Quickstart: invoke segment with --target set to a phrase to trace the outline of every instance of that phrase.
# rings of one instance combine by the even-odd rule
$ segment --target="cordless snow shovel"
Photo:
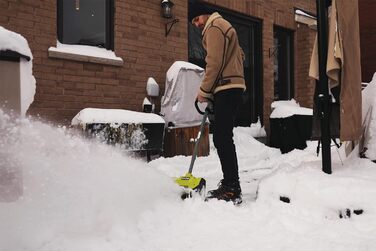
[[[181,198],[184,199],[192,197],[192,191],[199,193],[201,196],[205,192],[206,182],[205,178],[194,177],[192,174],[194,163],[198,154],[198,150],[201,137],[204,132],[205,123],[209,115],[213,113],[212,102],[208,102],[206,107],[205,112],[202,112],[198,106],[198,101],[196,98],[195,105],[198,112],[203,115],[200,127],[200,130],[195,140],[195,144],[188,172],[183,176],[175,178],[175,183],[187,189],[182,192]]]

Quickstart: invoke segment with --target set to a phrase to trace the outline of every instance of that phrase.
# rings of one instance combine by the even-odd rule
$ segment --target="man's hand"
[[[208,102],[208,100],[204,97],[199,94],[197,95],[197,99],[199,103]]]

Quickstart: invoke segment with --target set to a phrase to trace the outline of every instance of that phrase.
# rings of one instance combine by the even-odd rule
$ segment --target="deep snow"
[[[321,159],[315,155],[316,145],[313,141],[305,151],[297,150],[283,155],[276,149],[267,147],[251,137],[251,128],[235,128],[235,134],[244,202],[239,208],[229,203],[216,201],[204,202],[198,197],[184,201],[179,200],[179,190],[170,177],[183,175],[188,168],[190,158],[181,156],[170,158],[159,158],[147,164],[144,159],[135,159],[115,148],[82,139],[66,128],[56,128],[41,122],[28,119],[12,119],[0,110],[0,168],[1,172],[22,169],[24,195],[15,202],[0,202],[0,251],[33,250],[43,251],[62,250],[164,250],[308,250],[375,250],[376,216],[376,165],[370,161],[351,156],[346,159],[340,151],[344,164],[342,165],[337,150],[333,147],[333,175],[326,175],[321,170]],[[197,158],[193,175],[204,177],[208,183],[208,189],[214,188],[220,177],[219,160],[213,147],[209,156]],[[351,209],[351,217],[341,219],[338,214],[346,209]],[[291,203],[280,202],[279,196],[290,197]],[[356,215],[352,212],[357,209],[365,210],[362,215]],[[255,201],[257,187],[259,195]]]

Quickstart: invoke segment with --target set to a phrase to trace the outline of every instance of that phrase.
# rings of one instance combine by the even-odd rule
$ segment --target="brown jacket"
[[[200,87],[199,93],[201,96],[209,98],[218,91],[235,88],[239,88],[245,90],[244,71],[243,66],[244,54],[239,44],[236,32],[229,22],[224,19],[215,11],[209,18],[202,33],[203,35],[203,46],[207,53],[205,60],[207,62],[205,75]]]

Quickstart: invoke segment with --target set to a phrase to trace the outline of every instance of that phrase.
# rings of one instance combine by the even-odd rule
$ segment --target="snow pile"
[[[295,150],[283,155],[278,150],[265,146],[252,137],[252,128],[234,128],[234,139],[237,149],[239,172],[244,202],[240,207],[221,201],[205,202],[199,197],[184,201],[179,200],[179,188],[172,182],[170,177],[183,175],[188,170],[190,157],[178,156],[171,158],[160,158],[148,163],[128,157],[117,149],[80,139],[64,128],[54,128],[42,123],[24,119],[15,121],[0,111],[0,161],[0,170],[10,166],[17,166],[22,169],[24,193],[20,199],[11,203],[0,203],[0,250],[64,251],[89,250],[96,251],[135,250],[139,251],[212,250],[223,251],[234,250],[252,250],[273,251],[277,250],[336,251],[375,250],[376,214],[376,165],[367,159],[347,158],[342,166],[335,148],[332,152],[333,164],[333,175],[326,175],[321,170],[321,158],[315,155],[316,142],[309,142],[306,150]],[[222,175],[217,153],[211,143],[210,156],[197,158],[193,172],[194,176],[206,178],[209,189],[215,188]],[[280,196],[291,199],[289,204],[280,200]]]
[[[133,124],[146,123],[160,123],[164,124],[165,123],[164,119],[160,116],[156,114],[150,113],[144,113],[127,110],[115,109],[86,108],[78,113],[72,120],[71,125],[82,125],[94,123],[99,123],[120,124],[124,123],[128,124],[135,123]]]
[[[313,110],[309,108],[300,107],[298,103],[293,99],[292,99],[288,101],[283,100],[281,101],[275,101],[271,103],[272,112],[270,116],[270,118],[284,118],[289,117],[295,115],[313,115]]]
[[[246,145],[254,147],[247,149],[250,157],[246,158],[242,148],[239,155],[241,169],[240,174],[244,200],[243,205],[237,208],[228,203],[213,201],[205,204],[198,198],[179,204],[161,206],[143,216],[139,225],[140,237],[144,241],[138,250],[220,250],[298,250],[317,251],[336,250],[373,250],[376,246],[374,235],[376,228],[373,223],[376,219],[376,207],[373,201],[376,195],[376,169],[374,164],[368,160],[356,159],[349,160],[342,166],[337,162],[333,168],[333,174],[329,176],[321,171],[320,160],[314,156],[314,147],[310,147],[307,151],[296,150],[284,155],[273,153],[264,148],[257,151],[255,147],[261,147],[255,141]],[[199,158],[194,171],[197,176],[206,178],[210,187],[219,178],[218,160],[207,158]],[[254,202],[249,195],[250,190],[258,188],[249,185],[255,179],[260,179],[258,198]],[[180,157],[172,159],[158,160],[160,167],[182,161]],[[242,133],[236,137],[237,144],[247,142],[238,140],[246,135]],[[290,197],[290,204],[280,200],[280,196]],[[345,213],[350,210],[350,219]]]
[[[154,132],[157,137],[162,140],[165,121],[161,116],[151,113],[145,113],[119,109],[109,109],[89,108],[85,108],[78,113],[72,120],[71,124],[77,128],[78,126],[85,131],[85,135],[94,138],[99,142],[107,143],[118,146],[125,150],[138,150],[145,149],[149,141],[145,133],[148,131],[148,124],[159,124],[159,129]]]
[[[58,250],[60,245],[63,250],[90,250],[98,244],[98,248],[108,245],[110,239],[120,235],[125,244],[132,236],[136,228],[139,215],[150,208],[158,202],[168,201],[174,203],[179,197],[177,188],[170,177],[161,174],[152,169],[148,169],[144,162],[126,156],[115,148],[83,140],[63,128],[54,128],[40,122],[34,122],[24,119],[13,120],[0,110],[0,173],[9,168],[17,168],[22,171],[23,195],[16,202],[8,203],[0,203],[0,250]],[[0,182],[4,182],[4,177],[0,177]]]
[[[1,26],[0,27],[0,51],[10,50],[13,51],[17,52],[21,54],[29,57],[32,58],[32,54],[27,41],[23,36],[17,33],[8,30]]]
[[[255,138],[260,137],[266,137],[266,133],[265,128],[261,126],[261,123],[259,119],[256,123],[251,124],[249,128],[247,127],[239,127],[234,129],[237,130],[250,130],[249,133],[251,136]]]
[[[376,160],[376,102],[375,98],[376,94],[376,73],[375,73],[372,80],[362,92],[362,121],[368,120],[365,125],[366,127],[368,126],[365,137],[366,137],[365,142],[365,147],[367,147],[366,156],[372,160]],[[371,118],[367,118],[368,115]]]
[[[343,167],[338,164],[334,165],[334,174],[328,175],[322,172],[316,162],[305,163],[297,168],[287,163],[282,164],[278,169],[266,177],[260,182],[259,195],[258,200],[261,202],[271,203],[271,198],[274,198],[274,203],[280,203],[279,196],[289,198],[291,205],[294,209],[298,209],[304,214],[308,214],[312,217],[335,220],[338,219],[340,213],[349,209],[352,211],[361,210],[370,217],[370,214],[376,213],[376,206],[372,201],[368,201],[363,198],[376,198],[376,170],[375,165],[371,164],[368,160],[356,159],[350,159]],[[352,189],[343,189],[347,187]]]

